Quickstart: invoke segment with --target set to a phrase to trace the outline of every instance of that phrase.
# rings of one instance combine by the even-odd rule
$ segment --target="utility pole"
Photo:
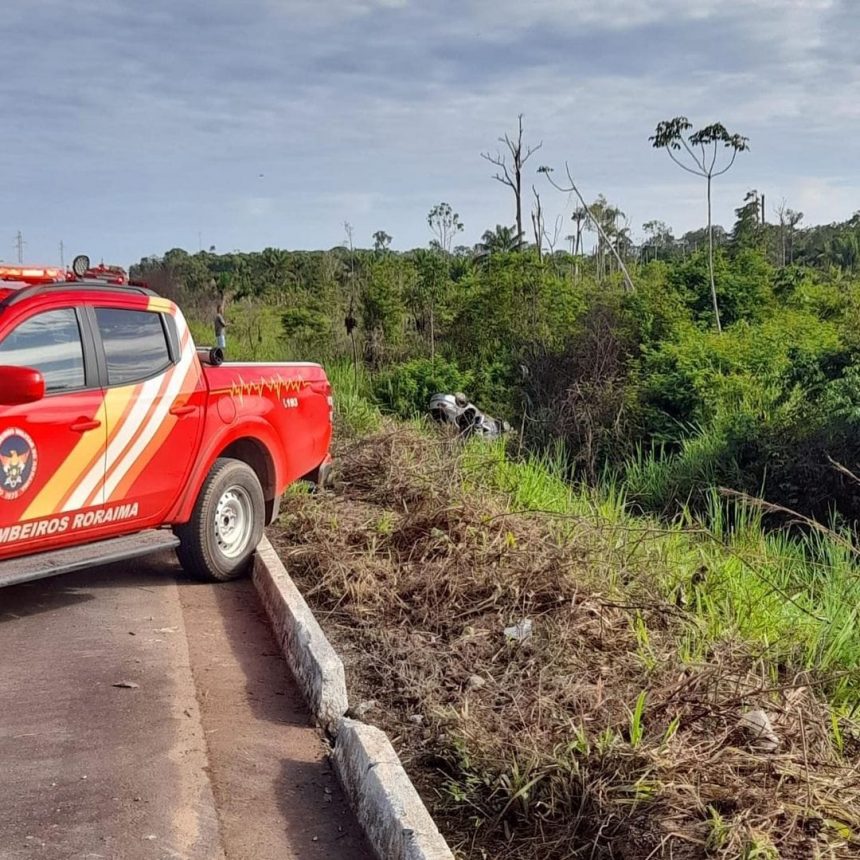
[[[61,240],[59,244],[60,260],[61,268],[65,269],[64,256],[64,242]]]
[[[18,230],[16,235],[15,242],[16,247],[17,251],[17,256],[19,265],[22,265],[24,261],[23,258],[24,245],[26,244],[24,241],[22,231]]]

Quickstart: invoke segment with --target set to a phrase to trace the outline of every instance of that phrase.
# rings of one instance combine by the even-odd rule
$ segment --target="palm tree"
[[[521,234],[517,234],[514,227],[496,225],[495,229],[485,231],[481,238],[481,242],[475,246],[474,261],[479,264],[488,264],[494,255],[517,252],[521,251],[527,246]]]
[[[280,302],[292,276],[290,269],[291,260],[289,253],[281,249],[267,247],[261,253],[261,260],[265,273],[264,278],[266,286],[271,290]]]
[[[496,225],[495,229],[485,231],[478,246],[479,251],[484,254],[513,252],[521,250],[526,246],[521,233],[517,234],[514,227]]]

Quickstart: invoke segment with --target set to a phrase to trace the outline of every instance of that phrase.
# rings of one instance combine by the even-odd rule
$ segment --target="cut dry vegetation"
[[[852,655],[858,632],[821,628],[836,606],[815,606],[815,592],[785,594],[773,580],[773,558],[763,573],[726,538],[621,514],[621,503],[570,494],[559,505],[522,499],[529,470],[519,471],[496,447],[469,446],[408,427],[388,425],[339,451],[339,482],[334,493],[289,497],[274,541],[326,630],[346,660],[352,707],[388,732],[449,843],[460,857],[517,858],[847,858],[860,856],[860,737],[851,713],[858,679],[832,655]],[[769,608],[774,593],[797,615],[797,640],[791,640],[791,614],[773,622],[774,642],[764,626],[739,622]],[[738,605],[742,576],[749,580],[750,603]],[[810,659],[812,640],[821,648],[821,660]],[[716,562],[721,553],[733,579]]]

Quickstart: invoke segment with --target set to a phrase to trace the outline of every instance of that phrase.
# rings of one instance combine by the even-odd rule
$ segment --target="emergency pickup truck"
[[[281,495],[290,484],[302,479],[321,481],[328,469],[332,422],[332,391],[323,369],[314,363],[222,363],[220,351],[196,348],[180,308],[141,285],[134,285],[115,267],[92,268],[84,256],[74,261],[72,270],[0,266],[0,587],[174,547],[185,570],[209,580],[228,580],[246,572],[265,525],[275,520]]]

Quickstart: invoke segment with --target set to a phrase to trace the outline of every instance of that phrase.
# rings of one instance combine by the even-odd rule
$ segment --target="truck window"
[[[75,311],[69,308],[49,311],[31,317],[14,328],[0,343],[0,364],[33,368],[40,371],[44,375],[47,394],[83,388],[85,384],[84,360],[81,336]]]
[[[126,384],[146,379],[165,371],[172,364],[165,331],[160,314],[152,312],[99,307],[95,311],[107,361],[108,384],[112,386]]]

